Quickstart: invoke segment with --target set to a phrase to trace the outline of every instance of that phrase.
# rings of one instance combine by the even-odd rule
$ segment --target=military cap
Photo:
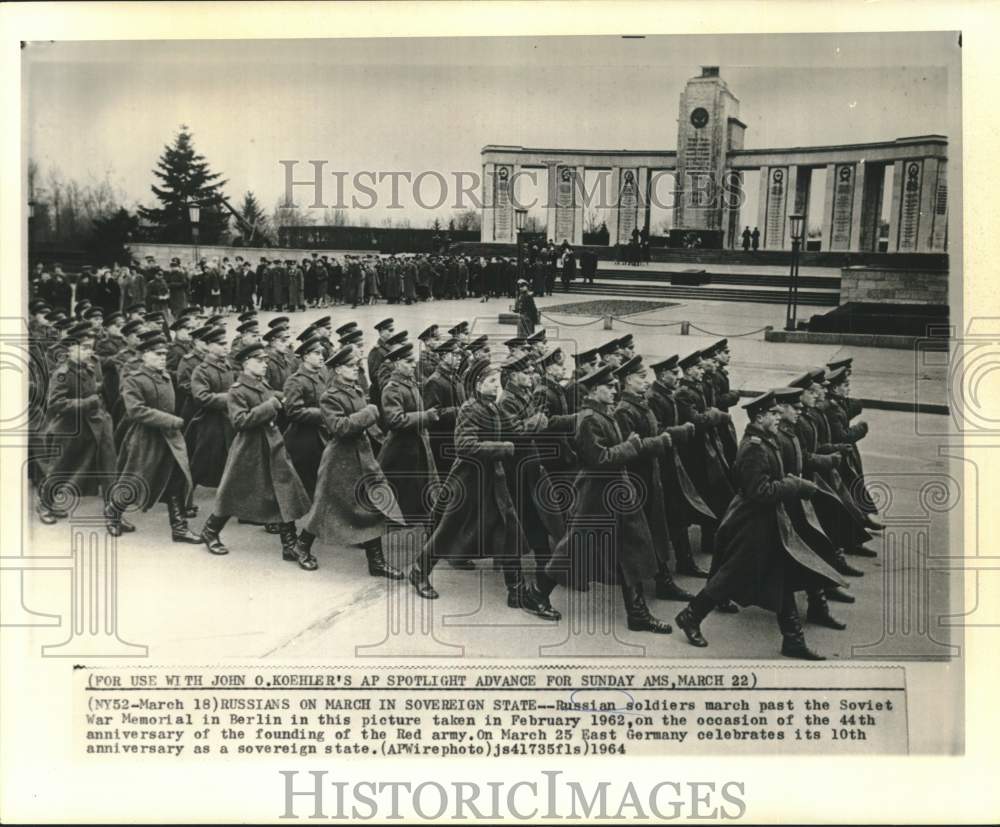
[[[167,349],[168,343],[165,337],[161,335],[157,335],[146,339],[138,345],[138,350],[143,353],[148,352],[153,352],[161,350],[165,352]]]
[[[279,325],[271,328],[265,333],[264,333],[262,338],[269,343],[276,339],[280,338],[287,334],[290,338],[289,329],[287,326]]]
[[[243,323],[237,327],[237,331],[241,333],[251,332],[249,331],[258,332],[258,324],[256,320],[251,320]]]
[[[546,342],[546,330],[542,328],[526,337],[526,343],[531,344],[540,344]]]
[[[609,365],[603,365],[589,375],[579,378],[578,382],[588,389],[601,385],[614,384],[613,368]]]
[[[77,302],[74,307],[74,314],[79,316],[87,309],[92,306],[92,302],[86,299]]]
[[[703,357],[701,350],[696,350],[679,359],[678,364],[682,369],[686,369],[692,366],[699,364]]]
[[[457,340],[453,338],[450,338],[440,343],[437,347],[434,348],[434,352],[438,354],[442,354],[455,351],[459,349],[459,344]]]
[[[465,333],[468,331],[469,325],[467,321],[462,321],[452,327],[448,331],[449,335],[456,336],[463,333]]]
[[[50,311],[51,309],[50,305],[45,301],[40,299],[35,299],[29,305],[29,310],[31,314],[36,314]]]
[[[205,324],[215,326],[222,325],[224,322],[224,317],[220,315],[216,314],[208,317],[205,321]]]
[[[226,339],[226,332],[224,328],[214,326],[209,328],[207,332],[203,334],[202,340],[207,344],[219,343],[220,344],[224,343]]]
[[[160,311],[154,311],[146,314],[144,320],[147,322],[155,322],[162,323],[165,321],[164,314]]]
[[[475,352],[480,350],[489,348],[489,339],[487,335],[481,335],[468,343],[467,349],[471,352]]]
[[[785,387],[771,390],[777,404],[799,404],[803,390],[804,389],[796,387]]]
[[[359,329],[355,329],[347,332],[338,338],[341,345],[349,344],[354,345],[360,344],[363,341],[364,335],[363,331]]]
[[[182,317],[190,315],[196,315],[202,312],[201,306],[197,305],[188,305],[180,312],[179,317]]]
[[[713,345],[711,349],[713,354],[715,354],[729,349],[728,340],[727,338],[723,338],[718,341]]]
[[[382,320],[375,324],[374,329],[381,331],[382,330],[394,325],[394,320],[391,318],[387,318]]]
[[[289,316],[277,316],[268,321],[268,328],[274,328],[280,326],[288,326],[290,322]]]
[[[827,386],[835,386],[842,383],[848,379],[848,372],[846,367],[839,367],[834,370],[829,371],[826,373],[825,382]]]
[[[182,316],[170,325],[170,330],[176,331],[183,328],[193,325],[194,321],[190,316]]]
[[[309,353],[316,350],[322,350],[322,338],[318,336],[309,336],[296,348],[295,352],[300,356],[304,356]]]
[[[257,315],[256,312],[251,310],[241,313],[237,318],[241,323],[256,319]]]
[[[813,368],[797,377],[793,380],[789,382],[789,387],[808,389],[813,383],[822,383],[823,379],[825,375],[825,371],[821,368]]]
[[[526,344],[526,340],[522,337],[514,337],[507,340],[503,343],[510,349],[519,348],[524,348]]]
[[[136,319],[126,323],[122,328],[122,333],[125,335],[131,335],[139,331],[145,323],[141,320]]]
[[[263,343],[255,342],[244,346],[235,354],[235,358],[238,362],[243,363],[249,358],[258,357],[262,355],[266,349]]]
[[[300,332],[296,338],[300,341],[303,341],[316,335],[316,329],[315,325],[310,325]]]
[[[406,330],[397,331],[385,340],[385,344],[391,348],[402,344],[406,339],[408,334]]]
[[[577,352],[579,353],[574,354],[574,360],[577,365],[586,364],[595,361],[599,355],[596,347],[588,350]]]
[[[53,326],[60,331],[66,331],[75,324],[75,320],[68,318],[63,318],[56,321]]]
[[[633,334],[629,333],[622,337],[617,340],[619,348],[634,348],[634,341]]]
[[[650,364],[650,367],[653,371],[658,372],[665,370],[672,370],[677,367],[679,359],[678,355],[675,354],[657,362]]]
[[[619,339],[614,339],[596,348],[596,352],[603,357],[615,352],[619,349]]]
[[[170,261],[171,266],[172,265],[179,265],[180,261],[179,257],[172,257]]]
[[[67,328],[67,335],[71,337],[91,337],[95,335],[95,331],[91,323],[86,321],[82,321],[71,324],[71,326]]]
[[[154,329],[150,330],[144,330],[138,334],[140,340],[144,341],[150,338],[158,336],[164,336],[163,330],[158,329]]]
[[[556,347],[546,353],[538,359],[537,364],[543,368],[558,361],[558,356],[561,352],[561,347]]]
[[[88,307],[83,313],[81,317],[87,320],[93,320],[97,317],[101,317],[103,321],[104,312],[102,308],[97,306]]]
[[[412,355],[413,349],[412,343],[404,343],[398,345],[389,351],[386,358],[395,362],[407,358]]]
[[[831,371],[837,370],[839,368],[846,368],[847,372],[851,372],[852,369],[853,357],[845,358],[827,363],[827,368]]]
[[[502,370],[509,373],[514,372],[524,372],[530,370],[533,363],[529,356],[523,354],[522,356],[510,357],[503,362],[501,366]]]
[[[517,285],[520,286],[527,286],[528,284],[527,280],[526,280],[522,278],[517,280]]]
[[[332,354],[324,363],[331,368],[340,366],[349,365],[357,362],[358,358],[356,349],[351,345],[344,345]]]
[[[433,324],[428,326],[425,330],[418,335],[418,340],[425,341],[429,338],[431,338],[437,334],[439,327],[437,324]]]
[[[343,336],[349,333],[358,328],[357,323],[352,321],[342,325],[335,330],[338,336]]]
[[[748,418],[752,421],[756,416],[773,408],[777,404],[773,393],[769,391],[752,399],[746,403],[742,405],[747,414]]]
[[[137,302],[124,309],[127,314],[143,313],[145,310],[145,304],[141,302]]]
[[[45,318],[50,324],[66,318],[66,314],[64,312],[57,310],[53,310],[45,314]]]
[[[622,380],[629,375],[640,372],[645,369],[642,363],[642,358],[639,354],[627,360],[614,371],[616,378]]]
[[[207,334],[213,330],[217,329],[214,325],[206,324],[193,330],[191,334],[193,340],[203,340]]]
[[[314,327],[331,327],[331,317],[328,315],[319,318],[312,323]]]
[[[115,311],[108,315],[103,322],[104,327],[109,327],[125,319],[125,315],[119,311]]]

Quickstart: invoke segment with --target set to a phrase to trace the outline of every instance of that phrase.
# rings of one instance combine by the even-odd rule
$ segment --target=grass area
[[[606,316],[623,317],[662,308],[677,306],[677,302],[606,299],[544,306],[539,308],[549,315],[555,313],[573,315]]]

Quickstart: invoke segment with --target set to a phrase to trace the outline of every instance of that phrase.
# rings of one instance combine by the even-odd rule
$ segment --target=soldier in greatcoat
[[[187,451],[182,432],[184,421],[175,414],[175,397],[172,379],[166,369],[167,339],[157,335],[146,340],[139,346],[142,364],[125,378],[121,390],[128,425],[119,450],[118,461],[118,477],[110,495],[105,514],[108,532],[117,537],[125,530],[135,530],[123,523],[121,515],[127,505],[136,505],[145,512],[158,502],[166,502],[172,542],[200,544],[201,538],[190,530],[182,508],[191,489],[191,477]]]
[[[851,420],[861,412],[860,404],[850,398],[850,372],[847,364],[841,364],[826,373],[826,403],[823,410],[828,422],[833,442],[845,446],[844,459],[840,472],[859,509],[870,515],[875,514],[877,510],[865,486],[863,463],[857,443],[867,435],[870,426],[863,419],[851,425]]]
[[[458,372],[461,354],[454,339],[449,339],[438,346],[435,351],[438,361],[436,369],[423,383],[422,392],[424,405],[438,408],[439,419],[429,430],[431,447],[436,469],[442,478],[447,474],[454,460],[454,434],[458,410],[465,401],[465,391]]]
[[[731,389],[727,367],[731,357],[727,339],[721,339],[708,349],[707,356],[712,369],[705,374],[705,379],[712,384],[714,402],[714,406],[725,413],[739,401],[739,394]],[[734,425],[731,418],[719,427],[718,431],[727,465],[731,466],[738,450],[738,441]]]
[[[766,393],[744,405],[750,421],[742,439],[734,470],[738,489],[720,525],[716,539],[716,552],[719,564],[703,589],[675,619],[693,646],[708,646],[699,625],[718,603],[730,599],[744,606],[753,605],[775,612],[783,639],[781,651],[785,656],[809,660],[825,659],[809,648],[805,640],[794,592],[846,585],[839,575],[813,551],[795,531],[785,507],[786,502],[812,498],[818,490],[814,484],[805,479],[786,474],[775,438],[779,414],[773,393]]]
[[[428,580],[438,559],[496,558],[500,563],[507,589],[507,607],[523,609],[544,619],[556,621],[562,616],[551,606],[546,592],[525,582],[519,551],[527,544],[508,483],[505,460],[513,459],[516,450],[513,423],[500,410],[496,401],[501,392],[499,369],[482,362],[473,372],[474,395],[462,405],[458,417],[455,440],[457,458],[452,466],[435,507],[435,527],[410,571],[409,580],[419,595],[427,600],[440,597]]]
[[[61,343],[65,349],[65,359],[52,373],[49,380],[44,431],[45,442],[52,455],[45,469],[45,477],[39,491],[39,515],[43,524],[51,524],[69,515],[62,506],[80,497],[107,493],[115,474],[116,456],[112,435],[112,420],[105,407],[100,391],[101,378],[97,373],[93,356],[94,333],[88,324],[74,326]]]
[[[297,560],[295,521],[309,511],[310,500],[286,452],[283,439],[275,421],[283,405],[264,379],[267,369],[263,344],[254,343],[246,346],[235,355],[243,370],[228,393],[228,414],[236,433],[217,493],[214,508],[202,531],[202,540],[212,554],[225,554],[229,551],[220,539],[220,533],[231,516],[258,523],[277,523],[284,559]]]
[[[658,570],[658,563],[648,522],[642,508],[629,507],[639,502],[639,494],[626,471],[627,465],[642,456],[662,454],[669,437],[659,436],[644,439],[637,434],[623,435],[613,415],[615,383],[611,366],[605,365],[581,380],[587,390],[577,429],[576,448],[580,469],[574,482],[575,498],[567,516],[567,531],[556,546],[547,573],[558,582],[580,588],[591,582],[618,583],[622,589],[629,630],[664,634],[672,632],[671,626],[653,616],[644,599],[643,581],[654,578]]]
[[[647,400],[661,430],[671,434],[673,444],[660,463],[666,509],[667,524],[675,556],[677,573],[704,579],[709,573],[700,568],[694,558],[689,536],[689,527],[693,525],[701,526],[702,537],[714,535],[719,518],[703,499],[681,460],[680,447],[696,437],[696,427],[693,422],[681,423],[678,405],[674,396],[679,379],[678,355],[674,355],[650,365],[656,376],[647,393]]]
[[[375,326],[378,337],[377,343],[369,352],[367,357],[368,373],[370,385],[370,400],[376,405],[380,404],[381,392],[379,380],[379,371],[382,364],[385,360],[391,347],[386,344],[386,340],[395,333],[394,320],[389,317],[378,322]]]
[[[652,535],[654,549],[657,555],[658,569],[655,579],[655,594],[658,599],[689,601],[693,596],[674,581],[669,568],[670,533],[668,527],[668,517],[662,480],[661,463],[669,462],[668,452],[672,452],[672,437],[669,431],[662,429],[651,409],[646,396],[649,389],[648,371],[637,354],[621,365],[615,372],[621,391],[614,415],[622,434],[635,434],[644,439],[662,435],[663,445],[662,454],[648,453],[640,455],[626,465],[627,472],[633,477],[637,490],[641,493],[643,510]]]
[[[315,497],[296,548],[298,564],[309,571],[318,565],[312,553],[313,542],[318,537],[322,542],[361,545],[365,550],[369,575],[391,579],[402,579],[404,575],[385,560],[381,537],[392,522],[402,526],[404,519],[390,486],[373,452],[367,433],[376,425],[379,415],[377,407],[369,402],[356,381],[356,371],[362,363],[356,350],[348,345],[337,351],[327,362],[330,380],[320,399],[320,409],[324,428],[329,437],[323,452],[317,479]]]
[[[387,435],[377,460],[391,484],[398,504],[408,523],[422,523],[428,520],[439,480],[431,449],[428,428],[436,424],[439,418],[438,409],[425,409],[421,392],[415,376],[416,367],[411,343],[397,345],[390,353],[385,361],[392,366],[392,372],[382,386],[382,421]]]
[[[296,372],[286,380],[284,387],[284,402],[288,424],[284,434],[287,451],[306,490],[313,498],[321,458],[329,436],[325,428],[320,404],[328,379],[321,339],[314,335],[306,338],[296,350],[301,362]]]
[[[223,327],[199,330],[199,346],[204,348],[204,356],[193,370],[190,379],[190,388],[193,411],[185,435],[189,453],[193,486],[217,488],[221,482],[231,446],[235,438],[235,431],[228,414],[228,393],[236,378],[236,371],[229,357]]]

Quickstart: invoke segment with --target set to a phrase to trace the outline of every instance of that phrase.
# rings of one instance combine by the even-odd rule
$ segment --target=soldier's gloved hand
[[[543,413],[539,412],[528,419],[525,423],[526,429],[533,430],[541,430],[547,427],[548,423],[547,416]]]
[[[798,478],[797,480],[799,496],[805,499],[812,499],[818,491],[818,487],[810,481],[803,478]]]
[[[276,396],[271,398],[272,404],[276,411],[282,410],[283,406],[282,402],[280,398]]]
[[[431,423],[437,423],[440,419],[440,413],[437,407],[432,407],[426,411],[426,412]]]
[[[645,438],[640,438],[640,450],[641,454],[646,456],[653,455],[662,455],[663,451],[663,443],[659,437],[649,437]]]
[[[177,430],[179,431],[183,429],[185,424],[183,418],[176,416],[172,420],[171,430]]]
[[[834,447],[841,453],[848,453],[853,449],[853,445],[850,443],[837,443]]]
[[[630,445],[637,450],[642,450],[642,439],[636,432],[631,432],[627,438],[626,443]]]
[[[831,468],[835,469],[839,468],[843,460],[842,456],[838,453],[829,455],[829,458],[831,462]]]
[[[378,411],[375,405],[368,404],[356,413],[360,425],[365,428],[369,427],[375,423],[378,417]]]
[[[866,436],[869,431],[869,427],[866,421],[862,420],[855,425],[860,431],[862,436]]]
[[[86,413],[93,413],[100,409],[100,398],[95,394],[84,398],[82,407]]]
[[[673,439],[672,434],[666,431],[659,435],[660,440],[665,453],[667,449],[672,447],[673,443]]]

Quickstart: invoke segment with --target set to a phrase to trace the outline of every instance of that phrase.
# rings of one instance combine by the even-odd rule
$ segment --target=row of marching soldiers
[[[44,362],[45,408],[35,466],[42,523],[67,517],[51,488],[70,480],[79,494],[97,494],[92,481],[102,480],[108,532],[133,532],[124,511],[166,502],[173,541],[204,544],[213,555],[229,553],[221,534],[231,516],[279,535],[283,558],[311,571],[318,567],[315,543],[363,546],[371,576],[403,579],[382,553],[382,536],[394,526],[423,525],[427,537],[407,577],[421,598],[438,598],[430,577],[440,558],[463,570],[488,557],[503,572],[508,606],[554,621],[561,619],[549,600],[557,585],[586,591],[592,581],[621,585],[629,630],[669,633],[672,627],[651,613],[642,584],[653,580],[656,599],[688,602],[675,620],[693,646],[708,645],[699,627],[710,611],[739,612],[738,605],[758,605],[776,613],[785,656],[819,659],[805,641],[795,593],[806,592],[806,621],[839,630],[846,627],[830,613],[829,601],[854,602],[843,578],[863,575],[844,555],[874,556],[863,544],[881,527],[866,493],[857,442],[868,432],[849,393],[850,360],[810,371],[744,405],[750,423],[738,441],[728,410],[740,400],[728,383],[728,342],[645,365],[630,334],[575,356],[572,377],[562,348],[547,346],[545,331],[508,340],[502,364],[492,362],[488,337],[473,338],[465,322],[447,332],[432,324],[419,335],[420,361],[407,334],[387,318],[375,325],[378,341],[365,358],[363,333],[353,321],[334,330],[328,316],[292,337],[287,317],[272,318],[263,332],[254,313],[242,314],[236,339],[228,343],[221,319],[191,308],[171,325],[169,340],[161,320],[138,305],[104,319],[91,308],[77,308],[76,319],[58,318],[43,302],[31,305],[33,350]],[[213,509],[199,533],[188,527],[195,485],[217,489]],[[688,535],[698,525],[701,551],[711,556],[708,572],[696,562]],[[707,580],[697,595],[674,581],[674,573]],[[523,563],[534,556],[531,577]]]

